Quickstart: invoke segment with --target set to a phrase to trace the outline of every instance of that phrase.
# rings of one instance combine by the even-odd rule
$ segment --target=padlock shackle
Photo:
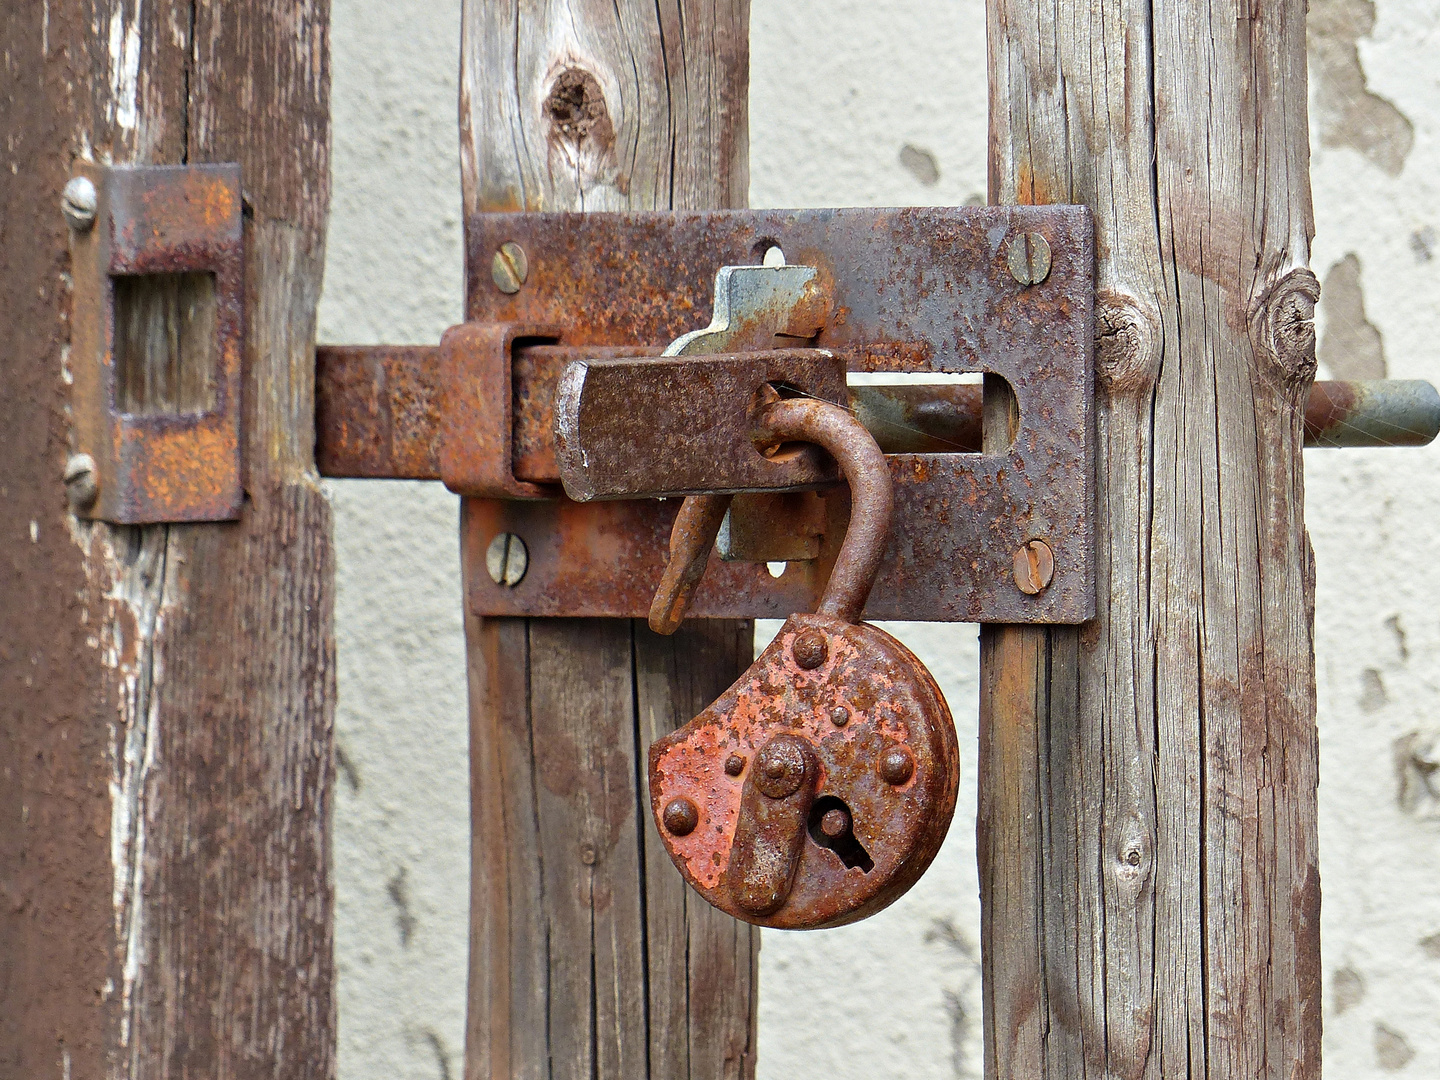
[[[816,613],[858,623],[883,559],[890,528],[894,502],[893,483],[885,458],[874,437],[848,409],[817,399],[793,398],[774,401],[761,410],[755,432],[757,447],[787,442],[804,442],[819,445],[834,457],[851,490],[851,514],[846,534]]]

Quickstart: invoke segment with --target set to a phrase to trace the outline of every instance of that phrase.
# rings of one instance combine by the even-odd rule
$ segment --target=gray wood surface
[[[1079,629],[990,627],[982,633],[981,856],[987,1077],[1279,1077],[1314,1080],[1320,1069],[1319,882],[1316,859],[1317,757],[1312,643],[1313,567],[1304,527],[1301,410],[1314,369],[1314,278],[1307,269],[1310,237],[1304,0],[1227,3],[990,0],[991,200],[1002,203],[1084,202],[1096,211],[1098,244],[1098,620]]]
[[[228,4],[8,3],[0,12],[7,71],[0,97],[0,301],[9,337],[0,357],[0,453],[5,524],[0,540],[0,1073],[5,1076],[307,1078],[333,1076],[335,1032],[328,818],[332,776],[333,649],[330,514],[311,467],[314,306],[320,287],[328,193],[328,5],[325,0],[259,0]],[[57,201],[75,158],[130,163],[241,162],[246,211],[246,505],[238,524],[112,528],[68,516],[60,474],[67,456],[68,239]]]
[[[466,1077],[728,1079],[754,1076],[755,964],[760,935],[689,895],[652,830],[644,754],[652,737],[692,718],[749,665],[750,623],[693,624],[671,639],[656,639],[643,624],[617,620],[484,620],[467,616],[472,728],[472,922]],[[747,196],[748,2],[696,3],[689,1],[537,4],[466,0],[462,51],[461,148],[466,211],[716,208],[743,206]]]

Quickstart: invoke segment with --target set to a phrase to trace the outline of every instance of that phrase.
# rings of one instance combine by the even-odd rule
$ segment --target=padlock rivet
[[[695,830],[699,820],[698,810],[695,804],[687,798],[679,797],[670,801],[663,810],[662,820],[666,830],[675,836],[686,836]]]
[[[733,777],[738,776],[743,772],[746,761],[744,757],[738,754],[732,754],[727,757],[724,766],[724,770],[726,774]]]
[[[814,628],[809,628],[798,633],[792,642],[792,652],[796,663],[801,669],[812,670],[824,664],[828,657],[828,644],[824,632]]]
[[[837,727],[843,727],[849,722],[850,716],[848,710],[842,706],[838,706],[831,710],[830,717],[832,724]]]
[[[851,820],[847,811],[839,807],[835,807],[825,812],[820,823],[820,828],[823,834],[832,839],[837,839],[847,833],[851,827]]]
[[[914,758],[910,751],[902,746],[894,746],[885,752],[880,760],[879,771],[881,776],[887,783],[897,786],[902,785],[910,779],[914,771]]]
[[[758,753],[756,763],[758,774],[755,778],[756,785],[763,794],[773,799],[787,798],[800,788],[806,772],[806,762],[802,752],[791,738],[782,736],[768,743]]]

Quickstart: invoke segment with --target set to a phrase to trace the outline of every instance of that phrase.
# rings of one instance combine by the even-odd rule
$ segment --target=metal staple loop
[[[778,399],[764,406],[755,429],[756,447],[775,447],[790,441],[818,444],[834,457],[851,489],[852,508],[848,530],[816,613],[855,623],[859,620],[882,561],[894,507],[893,486],[885,458],[873,436],[850,411],[828,402],[812,399]],[[692,496],[686,499],[672,531],[669,562],[651,608],[649,624],[656,633],[669,634],[677,629],[703,572],[731,496]]]

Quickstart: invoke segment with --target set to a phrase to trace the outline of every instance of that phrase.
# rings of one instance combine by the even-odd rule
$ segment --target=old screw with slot
[[[756,662],[719,700],[677,731],[654,742],[650,752],[650,787],[657,827],[669,854],[688,882],[713,904],[740,919],[766,926],[799,930],[844,924],[881,910],[913,886],[938,851],[953,815],[958,781],[958,745],[948,708],[930,673],[902,644],[881,630],[858,622],[885,548],[893,502],[890,475],[876,442],[848,411],[825,401],[774,399],[761,410],[755,441],[760,448],[794,441],[820,444],[836,458],[851,488],[853,506],[849,528],[816,614],[792,616]],[[672,535],[671,564],[652,609],[651,624],[662,633],[677,627],[724,510],[725,496],[688,498]]]

